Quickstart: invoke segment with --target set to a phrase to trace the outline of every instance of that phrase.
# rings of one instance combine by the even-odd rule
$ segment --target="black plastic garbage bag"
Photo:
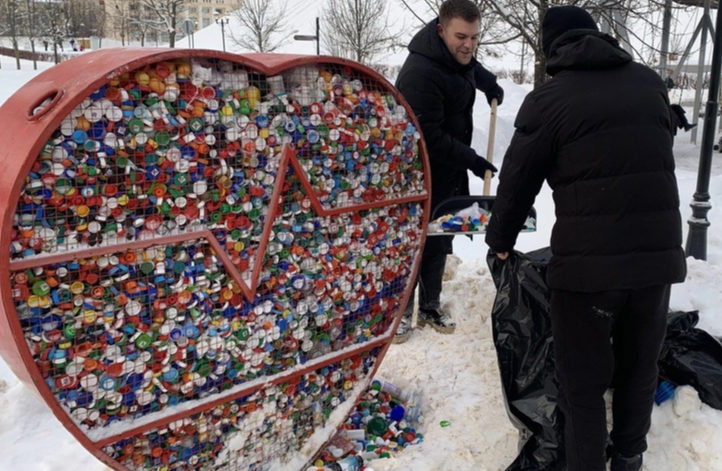
[[[497,353],[505,401],[512,422],[520,431],[520,453],[506,471],[563,471],[567,469],[563,441],[563,416],[555,403],[558,390],[554,370],[552,332],[550,314],[550,292],[545,282],[547,265],[552,252],[547,248],[524,254],[516,252],[505,261],[501,261],[494,254],[486,258],[498,293],[492,311],[493,337]],[[698,312],[669,312],[667,333],[659,361],[660,377],[678,385],[691,385],[698,391],[702,402],[722,411],[722,340],[714,337],[703,330],[695,328],[699,320]]]
[[[511,421],[520,430],[520,453],[506,471],[562,471],[567,469],[563,443],[563,417],[556,405],[557,387],[554,370],[550,308],[550,292],[546,284],[546,271],[551,252],[548,248],[525,254],[516,252],[505,261],[501,261],[493,254],[487,260],[497,291],[497,295],[492,312],[493,337],[498,359],[505,400]]]
[[[705,331],[695,328],[699,320],[698,311],[690,312],[671,312],[668,316],[668,331],[659,361],[660,376],[677,385],[692,385],[698,392],[701,400],[712,407],[722,410],[722,342]]]

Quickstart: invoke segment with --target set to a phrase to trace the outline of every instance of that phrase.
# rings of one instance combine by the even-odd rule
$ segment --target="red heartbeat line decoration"
[[[210,244],[232,278],[238,285],[246,300],[250,302],[255,298],[260,282],[262,266],[271,230],[280,208],[280,202],[288,168],[291,165],[303,188],[303,192],[310,200],[311,206],[318,216],[323,217],[425,200],[429,197],[427,193],[399,198],[395,198],[368,203],[352,205],[331,209],[324,208],[320,200],[314,191],[299,161],[297,154],[290,145],[286,143],[282,154],[275,183],[275,187],[272,194],[259,245],[258,254],[250,275],[250,285],[243,277],[248,271],[242,271],[237,268],[218,240],[209,229],[197,230],[174,235],[140,240],[128,243],[76,250],[49,256],[38,256],[10,262],[10,271],[17,271],[85,258],[105,255],[137,249],[144,249],[152,246],[175,244],[191,240],[204,239]]]

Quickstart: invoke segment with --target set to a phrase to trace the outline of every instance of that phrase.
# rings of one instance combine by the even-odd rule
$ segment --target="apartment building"
[[[103,0],[106,11],[106,19],[105,32],[106,36],[115,38],[123,43],[138,42],[148,43],[159,42],[163,43],[168,41],[168,33],[158,26],[158,17],[145,6],[142,0]],[[178,36],[184,36],[185,24],[192,25],[194,32],[211,25],[216,19],[229,13],[240,4],[240,0],[187,0],[179,9],[176,20]]]
[[[232,10],[232,6],[238,4],[238,0],[197,0],[188,2],[188,6],[183,14],[184,18],[193,21],[195,25],[195,31],[206,27],[212,24],[217,16],[222,16]]]

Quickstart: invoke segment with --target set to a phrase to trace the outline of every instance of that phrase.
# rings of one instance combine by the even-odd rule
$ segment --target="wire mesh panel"
[[[423,240],[428,200],[421,143],[415,122],[388,83],[363,68],[331,59],[271,70],[239,56],[207,57],[196,51],[194,58],[148,58],[142,64],[112,71],[77,98],[69,112],[58,116],[22,169],[17,193],[9,196],[12,227],[2,235],[9,258],[9,292],[3,308],[15,340],[42,395],[71,419],[66,425],[103,460],[120,469],[265,469],[280,461],[298,467],[324,443],[311,439],[312,449],[300,450],[336,407],[349,401],[348,410],[370,379],[376,360],[392,337],[394,321],[403,308]],[[53,103],[49,99],[32,108],[34,113],[46,113]]]
[[[292,462],[292,452],[302,448],[317,428],[323,428],[331,414],[341,406],[347,411],[361,392],[378,354],[378,348],[275,385],[266,387],[252,394],[220,404],[196,414],[118,441],[104,447],[104,451],[131,470],[255,470],[276,468],[289,469],[303,465],[303,461]]]

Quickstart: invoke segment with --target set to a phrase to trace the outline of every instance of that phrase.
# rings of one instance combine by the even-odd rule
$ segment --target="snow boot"
[[[456,324],[448,314],[440,308],[434,309],[424,309],[420,308],[418,316],[418,324],[420,328],[428,324],[435,330],[443,334],[450,334],[454,332],[456,327]]]
[[[409,304],[404,311],[402,319],[396,331],[393,341],[394,344],[400,344],[406,342],[410,338],[412,331],[413,300],[411,300]]]
[[[626,457],[619,454],[618,452],[614,451],[612,455],[611,464],[611,471],[639,471],[642,469],[643,459],[643,455],[641,454],[634,455],[630,457]]]

